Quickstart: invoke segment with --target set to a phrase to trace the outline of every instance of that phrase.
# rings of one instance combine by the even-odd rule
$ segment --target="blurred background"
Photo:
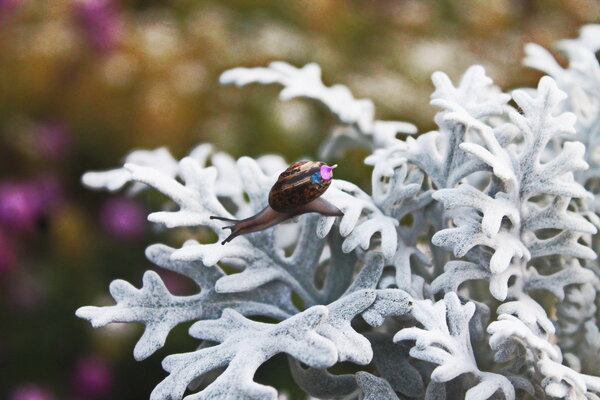
[[[374,99],[378,118],[404,120],[416,124],[421,132],[433,129],[434,108],[428,105],[432,71],[443,70],[456,80],[470,64],[480,63],[502,89],[534,85],[540,75],[520,66],[524,44],[531,41],[550,47],[555,40],[576,36],[581,24],[600,21],[599,0],[213,0],[0,0],[0,398],[9,400],[84,399],[145,399],[164,375],[159,362],[167,354],[192,350],[196,344],[181,326],[172,333],[165,348],[141,364],[133,360],[132,351],[142,326],[115,325],[95,330],[73,314],[82,305],[111,303],[108,290],[109,281],[120,277],[140,286],[143,271],[153,267],[143,256],[145,245],[159,241],[180,245],[180,237],[155,230],[144,220],[147,212],[160,206],[162,200],[147,192],[134,199],[83,189],[79,178],[85,170],[115,167],[130,149],[166,146],[179,158],[198,142],[209,142],[236,157],[276,152],[291,160],[304,156],[312,157],[336,120],[317,104],[301,100],[278,102],[276,86],[219,87],[218,75],[233,66],[262,66],[273,60],[284,60],[299,66],[315,61],[322,66],[325,84],[346,83],[356,96]],[[358,150],[346,154],[346,175],[368,189],[368,176],[360,162],[365,154]],[[258,379],[297,394],[287,375],[276,374],[267,367],[260,370]],[[192,291],[187,282],[160,271],[173,293]]]

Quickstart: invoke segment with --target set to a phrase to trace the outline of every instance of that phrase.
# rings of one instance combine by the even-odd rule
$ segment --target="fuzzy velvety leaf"
[[[145,359],[164,345],[167,336],[171,329],[181,323],[199,318],[202,313],[202,294],[191,296],[174,296],[167,289],[157,273],[153,271],[145,271],[142,288],[137,289],[126,281],[120,280],[113,281],[110,286],[110,291],[117,304],[113,306],[100,307],[88,306],[79,308],[76,313],[78,317],[86,319],[95,327],[99,327],[115,322],[143,322],[146,326],[144,333],[138,341],[134,350],[134,355],[137,360]]]
[[[323,306],[315,306],[278,324],[268,324],[256,322],[246,319],[232,309],[226,309],[220,319],[199,321],[190,328],[190,334],[194,337],[221,343],[215,346],[198,350],[194,352],[168,356],[163,362],[163,367],[171,374],[154,389],[151,395],[151,400],[181,399],[189,383],[194,379],[212,370],[227,366],[224,372],[213,382],[200,392],[186,396],[186,400],[222,398],[277,399],[277,393],[273,388],[254,382],[252,378],[260,365],[276,354],[285,352],[300,361],[314,368],[326,368],[337,362],[337,350],[331,341],[318,334],[315,330],[328,317],[328,309]]]
[[[475,311],[475,306],[472,302],[462,305],[454,292],[448,292],[444,298],[436,303],[427,300],[415,302],[412,314],[424,328],[411,327],[400,330],[394,337],[394,342],[409,340],[414,340],[415,344],[409,352],[412,357],[439,365],[433,371],[431,377],[433,381],[441,383],[450,381],[463,374],[470,373],[476,377],[479,383],[471,389],[472,396],[467,393],[468,398],[473,399],[478,398],[482,399],[489,398],[497,391],[501,391],[507,399],[515,399],[514,388],[505,376],[488,372],[480,371],[475,360],[470,339],[469,322]]]
[[[361,400],[398,400],[398,397],[388,382],[384,379],[375,376],[366,372],[361,371],[356,374],[356,380],[362,392]]]

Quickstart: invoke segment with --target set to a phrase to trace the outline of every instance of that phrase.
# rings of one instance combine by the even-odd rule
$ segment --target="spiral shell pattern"
[[[281,173],[277,181],[271,189],[268,200],[270,207],[279,212],[287,212],[299,206],[305,205],[321,196],[327,189],[331,183],[331,179],[326,180],[321,178],[320,168],[327,163],[314,161],[301,161],[291,164],[285,171]]]

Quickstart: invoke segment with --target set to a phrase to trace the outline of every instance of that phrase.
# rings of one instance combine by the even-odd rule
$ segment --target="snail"
[[[230,229],[231,233],[222,243],[223,245],[240,235],[265,229],[291,218],[305,213],[316,212],[326,216],[344,216],[343,212],[326,200],[320,197],[330,185],[333,176],[332,171],[338,165],[328,166],[325,162],[305,161],[299,161],[290,165],[285,171],[280,174],[278,179],[269,192],[268,206],[254,216],[241,220],[213,216],[209,218],[235,223],[230,226],[223,227],[223,229]]]

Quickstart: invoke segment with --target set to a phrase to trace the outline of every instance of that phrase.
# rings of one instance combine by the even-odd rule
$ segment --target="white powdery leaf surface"
[[[406,163],[406,159],[401,157],[395,157],[385,149],[380,149],[365,159],[365,164],[374,166],[371,179],[373,202],[387,215],[399,220],[409,213],[422,209],[432,201],[431,190],[426,191],[422,190],[424,174],[417,168]]]
[[[411,134],[416,132],[416,127],[410,123],[398,121],[380,121],[374,119],[375,111],[373,101],[366,99],[355,99],[348,87],[343,85],[325,86],[321,79],[321,68],[313,62],[301,68],[295,67],[285,62],[271,62],[268,67],[246,68],[236,68],[223,72],[220,78],[222,84],[234,84],[242,86],[252,83],[270,84],[277,83],[285,86],[280,95],[281,100],[286,100],[297,97],[307,97],[321,101],[344,123],[357,126],[363,134],[372,135],[375,147],[384,147],[399,141],[395,138],[397,133]]]
[[[359,246],[365,250],[369,249],[372,236],[379,232],[381,236],[381,251],[387,259],[391,259],[396,251],[398,238],[397,231],[399,224],[398,220],[387,215],[373,202],[372,198],[355,185],[341,180],[335,180],[322,197],[327,200],[344,212],[344,216],[340,220],[339,229],[340,233],[345,239],[342,246],[343,252],[351,252]],[[328,234],[334,222],[336,217],[321,217],[317,229],[317,236],[323,238]]]
[[[564,77],[564,69],[555,59],[549,51],[543,47],[533,43],[527,43],[524,48],[526,56],[523,60],[523,65],[542,71],[558,80]]]
[[[600,24],[589,24],[584,26],[580,30],[580,35],[577,41],[592,52],[600,50]]]
[[[450,292],[457,292],[460,285],[465,282],[472,280],[486,280],[490,279],[492,275],[489,270],[480,264],[464,261],[450,261],[444,265],[444,272],[433,280],[431,284],[431,289],[434,294],[441,291],[445,293]],[[502,296],[506,298],[506,293]]]
[[[324,243],[323,239],[310,243],[304,248],[300,247],[289,257],[285,257],[282,250],[275,248],[275,239],[272,232],[262,232],[247,238],[239,238],[223,247],[220,243],[208,244],[193,243],[175,251],[171,258],[175,261],[184,262],[201,261],[209,267],[214,266],[218,262],[230,263],[235,266],[242,266],[243,271],[221,277],[215,284],[215,290],[220,293],[231,293],[251,291],[275,281],[279,281],[284,283],[293,290],[308,304],[312,305],[320,302],[322,295],[315,286],[313,277],[314,269],[318,266],[318,262]],[[304,218],[304,225],[313,228],[312,232],[304,227],[301,233],[300,241],[307,242],[307,238],[314,237],[314,222]]]
[[[530,256],[529,250],[521,241],[518,234],[516,235],[511,232],[503,231],[497,233],[490,237],[483,232],[482,221],[480,217],[474,212],[465,213],[462,215],[457,213],[453,219],[457,227],[445,229],[438,232],[432,237],[432,243],[436,245],[453,251],[456,257],[462,257],[470,250],[476,246],[485,246],[493,248],[495,251],[490,260],[489,267],[492,274],[501,274],[505,272],[509,266],[513,258],[529,260]],[[439,199],[447,199],[451,196],[443,197],[440,194]],[[436,192],[433,198],[438,197]]]
[[[439,365],[433,371],[431,377],[432,381],[440,383],[448,382],[465,373],[471,373],[478,379],[479,383],[467,391],[465,398],[470,400],[491,398],[498,391],[502,392],[507,400],[515,399],[514,388],[508,379],[503,375],[480,371],[475,360],[470,339],[469,323],[475,311],[475,305],[471,302],[461,305],[460,301],[454,291],[445,295],[444,299],[434,303],[428,300],[415,301],[412,314],[418,322],[422,324],[423,328],[411,327],[400,330],[393,338],[394,342],[398,342],[406,340],[414,340],[415,344],[409,352],[412,357]]]
[[[157,265],[190,278],[202,289],[200,293],[190,296],[174,296],[169,293],[159,276],[153,271],[147,271],[144,276],[144,282],[141,290],[124,281],[118,279],[111,284],[110,291],[117,304],[113,306],[97,307],[90,306],[80,308],[76,313],[78,317],[89,320],[94,327],[102,326],[115,322],[140,322],[146,325],[145,331],[134,348],[134,355],[137,360],[145,359],[163,346],[171,329],[183,322],[205,318],[217,318],[226,307],[233,307],[244,315],[260,315],[280,319],[285,319],[298,312],[290,300],[290,289],[282,285],[273,284],[260,292],[230,293],[218,293],[214,290],[215,282],[226,274],[218,267],[208,268],[200,262],[186,263],[171,261],[170,256],[175,250],[160,243],[149,247],[146,251],[147,258]]]
[[[501,304],[497,309],[497,313],[501,315],[511,315],[516,317],[523,323],[533,332],[539,335],[548,334],[546,335],[555,334],[555,329],[553,324],[548,317],[545,311],[541,305],[527,295],[520,295],[516,301],[511,301]]]
[[[338,350],[338,362],[349,361],[362,365],[368,364],[374,355],[369,340],[354,330],[351,325],[351,320],[356,316],[372,305],[376,298],[376,290],[360,290],[347,295],[328,305],[329,313],[325,322],[316,329],[318,333],[332,341]]]
[[[170,400],[181,399],[188,385],[196,378],[218,368],[226,367],[225,371],[214,381],[198,393],[186,396],[185,400],[213,399],[217,398],[272,399],[277,399],[277,393],[274,388],[253,382],[253,377],[257,369],[270,358],[279,353],[286,353],[307,365],[316,368],[326,368],[337,362],[337,350],[333,342],[317,333],[316,329],[327,319],[329,310],[324,306],[315,306],[278,324],[268,324],[248,320],[232,309],[226,309],[218,320],[199,321],[190,328],[190,333],[193,337],[220,343],[215,346],[201,349],[194,352],[167,356],[163,362],[163,366],[170,374],[152,391],[151,400]]]
[[[377,295],[372,303],[362,314],[363,319],[370,325],[375,327],[383,324],[385,318],[392,316],[403,316],[409,313],[413,303],[410,295],[403,290],[399,289],[379,289],[374,292]],[[364,265],[359,272],[354,278],[352,284],[347,289],[342,299],[355,293],[361,291],[375,289],[380,281],[384,265],[384,258],[382,254],[374,251],[368,251]]]
[[[567,267],[551,275],[542,275],[533,267],[527,268],[527,274],[523,289],[527,292],[538,290],[546,290],[552,293],[559,301],[563,301],[565,297],[565,287],[575,284],[582,284],[590,282],[594,282],[597,278],[591,270],[582,268],[578,260],[573,258]]]
[[[597,310],[595,303],[596,291],[590,283],[586,283],[569,289],[565,300],[557,306],[557,314],[560,327],[559,331],[561,348],[568,351],[573,349],[579,345],[590,345],[597,350],[597,344],[593,341],[600,342],[600,334],[594,340],[594,330],[597,336],[598,329],[596,323],[595,315]],[[578,352],[581,359],[586,359],[598,352],[592,350],[588,353]],[[594,282],[596,279],[590,279],[589,282]]]
[[[356,380],[358,385],[362,392],[361,400],[400,400],[390,385],[387,380],[373,375],[366,372],[361,371],[356,374]]]
[[[534,43],[530,43],[525,46],[525,50],[526,56],[523,60],[523,64],[529,67],[542,71],[556,79],[559,87],[571,95],[573,90],[578,90],[582,83],[581,78],[585,77],[589,79],[588,83],[593,87],[596,83],[593,78],[594,74],[597,70],[598,62],[587,55],[595,56],[595,52],[600,48],[600,40],[597,38],[600,31],[600,25],[591,24],[581,27],[579,38],[559,41],[557,44],[558,49],[565,53],[569,59],[569,64],[567,68],[562,67],[548,50]]]
[[[117,303],[113,306],[102,307],[88,306],[79,308],[76,313],[78,317],[89,320],[93,327],[100,327],[115,322],[143,322],[146,326],[144,333],[135,346],[134,355],[137,360],[144,359],[164,345],[167,336],[172,328],[181,323],[199,318],[202,313],[202,294],[191,296],[175,296],[170,293],[156,272],[147,270],[144,275],[142,288],[137,289],[126,281],[120,280],[113,281],[110,286],[110,293]]]
[[[219,242],[206,244],[192,243],[179,249],[172,254],[172,260],[182,262],[191,262],[197,260],[210,267],[220,262],[224,262],[240,268],[242,272],[224,276],[215,283],[215,291],[222,293],[229,293],[250,291],[274,281],[283,282],[299,294],[306,304],[314,305],[322,302],[323,294],[318,291],[314,283],[313,275],[324,246],[324,240],[315,237],[316,218],[310,215],[301,217],[302,225],[296,249],[291,256],[286,257],[282,249],[277,247],[273,230],[271,229],[242,236],[225,245]],[[244,189],[250,200],[248,211],[252,213],[260,212],[266,205],[267,201],[266,194],[276,179],[276,175],[266,176],[256,162],[248,157],[238,159],[238,169]],[[211,226],[221,236],[225,231],[221,228],[227,224],[220,221],[210,220]],[[209,214],[203,213],[203,224],[210,215],[230,215],[223,209]],[[197,175],[203,171],[196,171]],[[209,190],[205,186],[202,190]],[[247,217],[243,214],[240,218]]]
[[[573,131],[573,114],[560,112],[559,106],[565,95],[548,76],[540,80],[537,92],[531,95],[523,91],[514,91],[514,97],[523,114],[511,109],[509,114],[512,121],[521,133],[524,140],[517,151],[515,145],[504,147],[491,127],[475,120],[467,115],[461,117],[466,125],[474,127],[481,137],[483,144],[463,143],[459,146],[489,166],[498,181],[484,193],[468,184],[463,184],[455,188],[439,190],[432,196],[443,203],[456,227],[441,230],[433,236],[432,242],[454,252],[455,256],[462,257],[470,250],[478,246],[490,247],[494,250],[489,262],[489,275],[481,273],[471,274],[469,280],[475,276],[490,280],[490,290],[497,299],[504,300],[508,291],[508,277],[512,274],[511,265],[525,264],[529,259],[558,254],[590,259],[596,258],[594,251],[578,242],[582,235],[596,233],[596,228],[581,215],[567,210],[572,197],[586,198],[591,195],[580,185],[573,180],[573,172],[588,167],[583,160],[584,148],[577,142],[566,142],[561,152],[551,161],[542,164],[542,153],[551,139]],[[542,208],[528,200],[537,195],[554,196],[553,201]],[[538,239],[535,233],[546,229],[560,230],[558,234],[546,239]],[[461,272],[451,269],[445,272],[445,276]],[[450,279],[460,285],[460,278]]]
[[[431,104],[443,109],[436,116],[435,120],[439,127],[439,131],[428,132],[416,138],[408,138],[406,142],[406,151],[400,148],[398,154],[405,157],[424,171],[433,182],[438,189],[452,187],[464,177],[474,172],[485,169],[485,164],[463,151],[458,145],[464,141],[465,135],[469,133],[470,125],[466,120],[484,124],[491,118],[501,116],[507,110],[510,97],[502,92],[492,84],[492,80],[486,76],[482,66],[472,66],[464,74],[459,84],[455,87],[447,75],[441,72],[437,72],[432,75],[432,80],[436,89],[432,96]]]
[[[436,72],[431,76],[436,90],[431,95],[431,104],[450,110],[456,110],[455,105],[459,105],[460,109],[471,115],[476,119],[502,114],[506,109],[510,96],[505,94],[498,88],[494,85],[492,79],[487,76],[483,67],[479,65],[475,65],[468,68],[461,79],[460,84],[455,87],[447,75],[442,72]]]
[[[587,200],[587,206],[598,213],[599,205],[598,183],[600,178],[600,122],[600,65],[595,53],[598,47],[598,38],[594,37],[600,31],[600,25],[587,25],[582,27],[578,38],[560,41],[556,47],[568,57],[568,66],[563,68],[554,58],[552,54],[541,46],[531,43],[525,46],[526,56],[522,63],[528,66],[543,71],[554,78],[559,88],[569,95],[562,105],[563,110],[573,112],[577,118],[575,125],[575,136],[560,138],[564,140],[577,140],[585,144],[585,152],[584,159],[590,165],[589,169],[575,173],[576,181],[592,190],[595,195],[595,200]]]
[[[221,398],[277,399],[277,392],[272,388],[256,383],[252,379],[259,366],[277,353],[286,353],[301,362],[313,368],[326,368],[339,361],[350,361],[360,364],[367,364],[371,361],[372,353],[370,342],[351,327],[350,321],[371,304],[375,298],[375,290],[361,290],[348,295],[327,306],[314,306],[277,324],[267,324],[248,320],[232,309],[226,309],[220,319],[199,321],[190,328],[190,335],[197,338],[221,343],[215,346],[201,349],[195,352],[170,356],[164,360],[163,366],[170,374],[152,393],[151,400],[180,399],[189,383],[194,379],[212,370],[228,365],[224,372],[213,382],[197,394],[186,396],[186,400]]]
[[[436,245],[452,250],[457,257],[462,257],[471,249],[478,245],[488,246],[496,250],[490,261],[490,269],[492,273],[502,273],[508,266],[513,257],[522,258],[527,261],[530,257],[529,251],[522,243],[519,238],[519,232],[514,230],[520,226],[520,216],[518,207],[502,192],[497,194],[496,198],[492,198],[469,185],[461,185],[457,188],[440,190],[433,194],[433,198],[443,203],[447,211],[463,208],[476,209],[480,213],[461,213],[457,210],[454,220],[457,227],[443,230],[436,233],[431,240]],[[502,220],[506,217],[513,224],[513,230],[500,231]]]
[[[385,319],[386,318],[392,316],[401,316],[409,314],[410,310],[413,305],[413,300],[411,296],[402,290],[398,289],[379,289],[377,292],[377,297],[375,302],[362,315],[365,321],[370,325],[376,327],[382,325]]]
[[[584,147],[579,143],[565,144],[563,150],[548,162],[542,164],[542,154],[548,142],[554,137],[575,132],[574,125],[576,118],[574,114],[569,112],[560,113],[560,103],[566,98],[566,94],[557,87],[555,81],[549,77],[543,77],[540,81],[536,92],[533,96],[522,90],[515,90],[512,97],[523,112],[523,115],[512,109],[509,115],[513,124],[518,127],[524,138],[523,146],[518,158],[520,166],[519,178],[520,182],[521,197],[525,199],[540,193],[551,194],[560,196],[585,198],[591,196],[582,186],[574,182],[571,172],[586,169],[588,164],[583,160]]]
[[[596,316],[597,310],[596,302],[597,290],[594,286],[598,284],[598,278],[594,275],[585,283],[570,287],[566,291],[564,300],[557,304],[558,342],[564,355],[564,364],[576,371],[598,374],[598,354],[600,354],[600,333],[598,329]]]
[[[405,291],[413,297],[419,299],[423,299],[428,297],[428,291],[425,287],[425,278],[419,274],[423,271],[427,272],[431,270],[432,263],[431,257],[420,250],[418,242],[412,246],[408,246],[404,243],[412,241],[409,235],[408,239],[400,238],[398,242],[398,249],[391,263],[392,266],[395,270],[395,278],[391,285],[399,288]],[[381,281],[379,288],[390,287]],[[415,224],[414,229],[423,231],[421,226]],[[416,220],[423,214],[412,217]],[[420,264],[422,266],[421,271],[417,270]],[[427,252],[430,249],[422,249]],[[412,237],[418,237],[418,234]]]
[[[560,106],[566,95],[556,85],[551,77],[543,77],[540,81],[536,94],[532,96],[523,91],[515,91],[513,95],[519,107],[524,111],[522,115],[512,110],[510,117],[514,124],[518,126],[524,137],[523,148],[518,157],[520,169],[519,174],[520,200],[524,202],[534,196],[542,194],[559,197],[551,205],[542,210],[535,210],[535,206],[524,204],[530,208],[523,219],[523,230],[558,229],[563,231],[550,239],[538,239],[534,237],[526,242],[533,258],[555,254],[565,254],[587,259],[595,259],[596,255],[592,250],[577,242],[582,234],[596,233],[596,228],[581,216],[567,211],[570,198],[590,199],[592,195],[573,179],[573,173],[587,168],[587,164],[583,159],[585,147],[579,142],[565,142],[560,152],[550,161],[542,163],[542,154],[548,142],[554,138],[574,132],[575,115],[568,112],[560,112]]]
[[[585,400],[598,398],[595,393],[600,393],[600,378],[584,374],[579,373],[557,362],[548,359],[544,359],[539,362],[540,372],[546,377],[542,383],[547,394],[556,398],[569,400],[574,399],[578,399]]]
[[[488,332],[491,336],[489,342],[491,348],[496,351],[496,358],[501,362],[524,353],[517,348],[524,348],[532,353],[532,359],[543,378],[541,385],[549,396],[569,400],[594,398],[594,393],[600,393],[600,378],[593,376],[582,374],[568,367],[561,364],[562,356],[560,349],[549,342],[547,333],[542,331],[534,332],[531,326],[512,315],[506,314],[500,314],[497,320],[488,325]]]
[[[178,173],[178,162],[164,146],[153,150],[134,150],[125,157],[124,162],[153,168],[172,178],[176,177]],[[83,184],[91,188],[98,189],[105,189],[111,191],[115,191],[119,190],[132,180],[131,172],[125,168],[123,167],[104,171],[94,171],[86,172],[82,177]],[[212,149],[212,146],[208,144],[201,144],[193,149],[188,155],[203,165]],[[135,185],[131,190],[136,193],[144,187],[140,185]]]
[[[291,293],[289,287],[279,282],[274,282],[265,286],[262,291],[253,291],[237,293],[221,293],[216,290],[216,283],[227,274],[219,266],[208,267],[200,261],[184,262],[173,260],[172,254],[177,250],[161,244],[156,244],[148,247],[146,253],[147,258],[159,266],[186,276],[193,280],[201,289],[202,309],[202,318],[217,318],[226,307],[233,307],[243,315],[262,315],[282,320],[295,314],[299,311],[292,303],[290,297]],[[190,240],[185,243],[183,248],[198,243]]]
[[[181,226],[197,226],[202,225],[210,227],[218,234],[220,239],[226,237],[225,232],[220,232],[219,224],[210,219],[210,215],[218,215],[229,214],[218,200],[214,191],[214,187],[217,176],[217,171],[215,167],[202,168],[197,161],[189,157],[185,157],[179,163],[179,172],[184,183],[184,185],[171,177],[162,173],[154,168],[141,166],[134,164],[126,164],[125,168],[131,172],[133,181],[140,182],[152,187],[171,198],[180,208],[178,211],[166,211],[151,213],[148,218],[152,222],[160,223],[170,228]]]

